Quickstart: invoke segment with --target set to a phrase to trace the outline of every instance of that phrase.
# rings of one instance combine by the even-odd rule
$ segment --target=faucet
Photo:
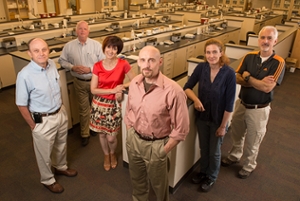
[[[67,25],[62,25],[62,30],[63,28],[62,34],[63,38],[67,38],[65,37],[68,36],[68,30]]]
[[[96,19],[100,19],[100,12],[96,10],[95,12],[96,16]]]
[[[141,44],[141,39],[135,35],[133,39],[134,39],[133,48],[133,52],[135,52],[137,48],[136,47],[136,39],[140,40],[139,41],[139,44]]]
[[[23,26],[23,21],[21,17],[18,17],[19,24],[19,28],[22,28]],[[20,24],[21,24],[21,25],[20,26]]]

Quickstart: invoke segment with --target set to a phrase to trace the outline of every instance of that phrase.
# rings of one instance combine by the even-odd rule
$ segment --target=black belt
[[[135,131],[135,132],[139,137],[139,138],[144,140],[147,141],[152,141],[161,140],[167,138],[168,136],[163,137],[161,138],[157,138],[153,136],[148,136],[142,135]]]
[[[83,79],[76,77],[77,79],[81,81],[90,82],[92,80],[90,79]]]
[[[242,101],[241,100],[241,104],[243,104],[246,109],[253,109],[264,108],[270,105],[270,103],[264,104],[257,104],[255,105],[251,104],[247,104]]]
[[[57,114],[60,110],[61,108],[61,107],[55,111],[51,113],[41,113],[42,118],[43,117]]]

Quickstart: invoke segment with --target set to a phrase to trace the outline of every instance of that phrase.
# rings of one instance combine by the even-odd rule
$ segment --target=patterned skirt
[[[109,135],[116,136],[120,130],[122,118],[121,113],[121,108],[120,103],[119,103],[115,100],[111,100],[103,98],[99,96],[94,96],[92,101],[91,108],[91,112],[90,129],[96,132]]]

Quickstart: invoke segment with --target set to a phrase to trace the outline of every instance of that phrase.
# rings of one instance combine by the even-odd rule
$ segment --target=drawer
[[[168,62],[170,63],[165,63],[163,67],[165,69],[172,69],[174,64],[173,62]]]
[[[174,52],[167,52],[169,53],[165,53],[164,56],[164,60],[167,60],[174,59]]]
[[[163,69],[163,74],[166,74],[164,75],[168,74],[172,74],[172,68],[166,68],[168,69]]]

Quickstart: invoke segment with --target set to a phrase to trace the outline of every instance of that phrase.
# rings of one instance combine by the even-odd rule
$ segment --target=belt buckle
[[[154,139],[152,135],[152,137],[150,136],[140,135],[141,137],[147,140],[153,140]]]

